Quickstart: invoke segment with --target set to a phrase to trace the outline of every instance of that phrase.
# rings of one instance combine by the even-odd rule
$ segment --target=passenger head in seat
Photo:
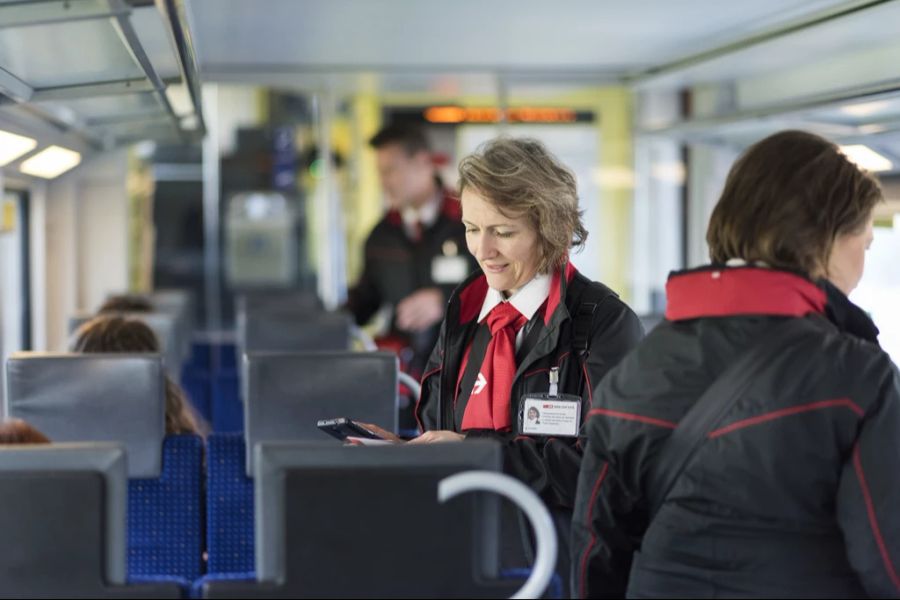
[[[88,353],[160,353],[160,344],[151,328],[139,319],[110,315],[100,315],[82,325],[75,333],[71,349],[73,352]],[[167,375],[165,379],[166,399],[165,426],[167,434],[192,434],[204,435],[207,428],[200,418],[192,411],[183,391]]]
[[[50,443],[50,440],[41,432],[23,420],[17,419],[11,419],[0,422],[0,445],[7,444],[37,444]]]
[[[145,296],[133,294],[123,294],[108,297],[98,310],[96,314],[122,313],[127,312],[134,313],[153,312],[153,306],[149,300]]]

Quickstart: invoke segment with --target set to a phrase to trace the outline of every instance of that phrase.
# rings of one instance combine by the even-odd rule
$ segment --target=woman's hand
[[[358,424],[367,429],[380,436],[382,439],[398,443],[405,442],[396,435],[376,425],[357,421]]]
[[[455,442],[459,442],[465,439],[464,435],[448,430],[434,430],[425,432],[420,436],[408,442],[411,444],[423,444],[432,443]]]

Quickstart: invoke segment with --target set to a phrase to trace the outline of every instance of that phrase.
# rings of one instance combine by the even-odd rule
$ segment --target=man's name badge
[[[437,284],[455,284],[460,282],[465,279],[468,274],[469,265],[465,258],[461,256],[442,256],[434,257],[431,264],[431,276],[433,281]]]
[[[579,431],[581,418],[581,397],[564,394],[556,396],[550,396],[545,394],[524,395],[522,404],[521,421],[521,430],[522,434],[563,437],[576,437]]]

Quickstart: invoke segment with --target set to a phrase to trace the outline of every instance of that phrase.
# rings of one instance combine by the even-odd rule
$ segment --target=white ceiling
[[[395,80],[379,80],[381,87],[408,87],[424,79],[433,86],[438,73],[450,73],[471,78],[481,73],[536,74],[600,80],[618,77],[681,58],[843,3],[830,0],[758,0],[751,2],[712,0],[639,0],[628,2],[605,0],[439,0],[190,0],[190,22],[203,80],[272,84],[273,79],[289,85],[320,75],[356,76],[389,73]]]

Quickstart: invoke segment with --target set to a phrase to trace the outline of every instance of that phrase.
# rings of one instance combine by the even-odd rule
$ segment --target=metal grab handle
[[[471,491],[490,491],[504,496],[512,501],[524,511],[534,529],[537,549],[535,562],[531,574],[523,586],[512,598],[538,598],[546,590],[555,570],[558,549],[555,529],[549,512],[538,496],[529,488],[519,481],[507,475],[488,471],[468,471],[449,476],[438,483],[438,500],[442,503],[460,494]]]
[[[398,371],[398,382],[406,386],[412,393],[412,399],[413,405],[421,397],[421,386],[420,382],[410,375],[402,371]]]

